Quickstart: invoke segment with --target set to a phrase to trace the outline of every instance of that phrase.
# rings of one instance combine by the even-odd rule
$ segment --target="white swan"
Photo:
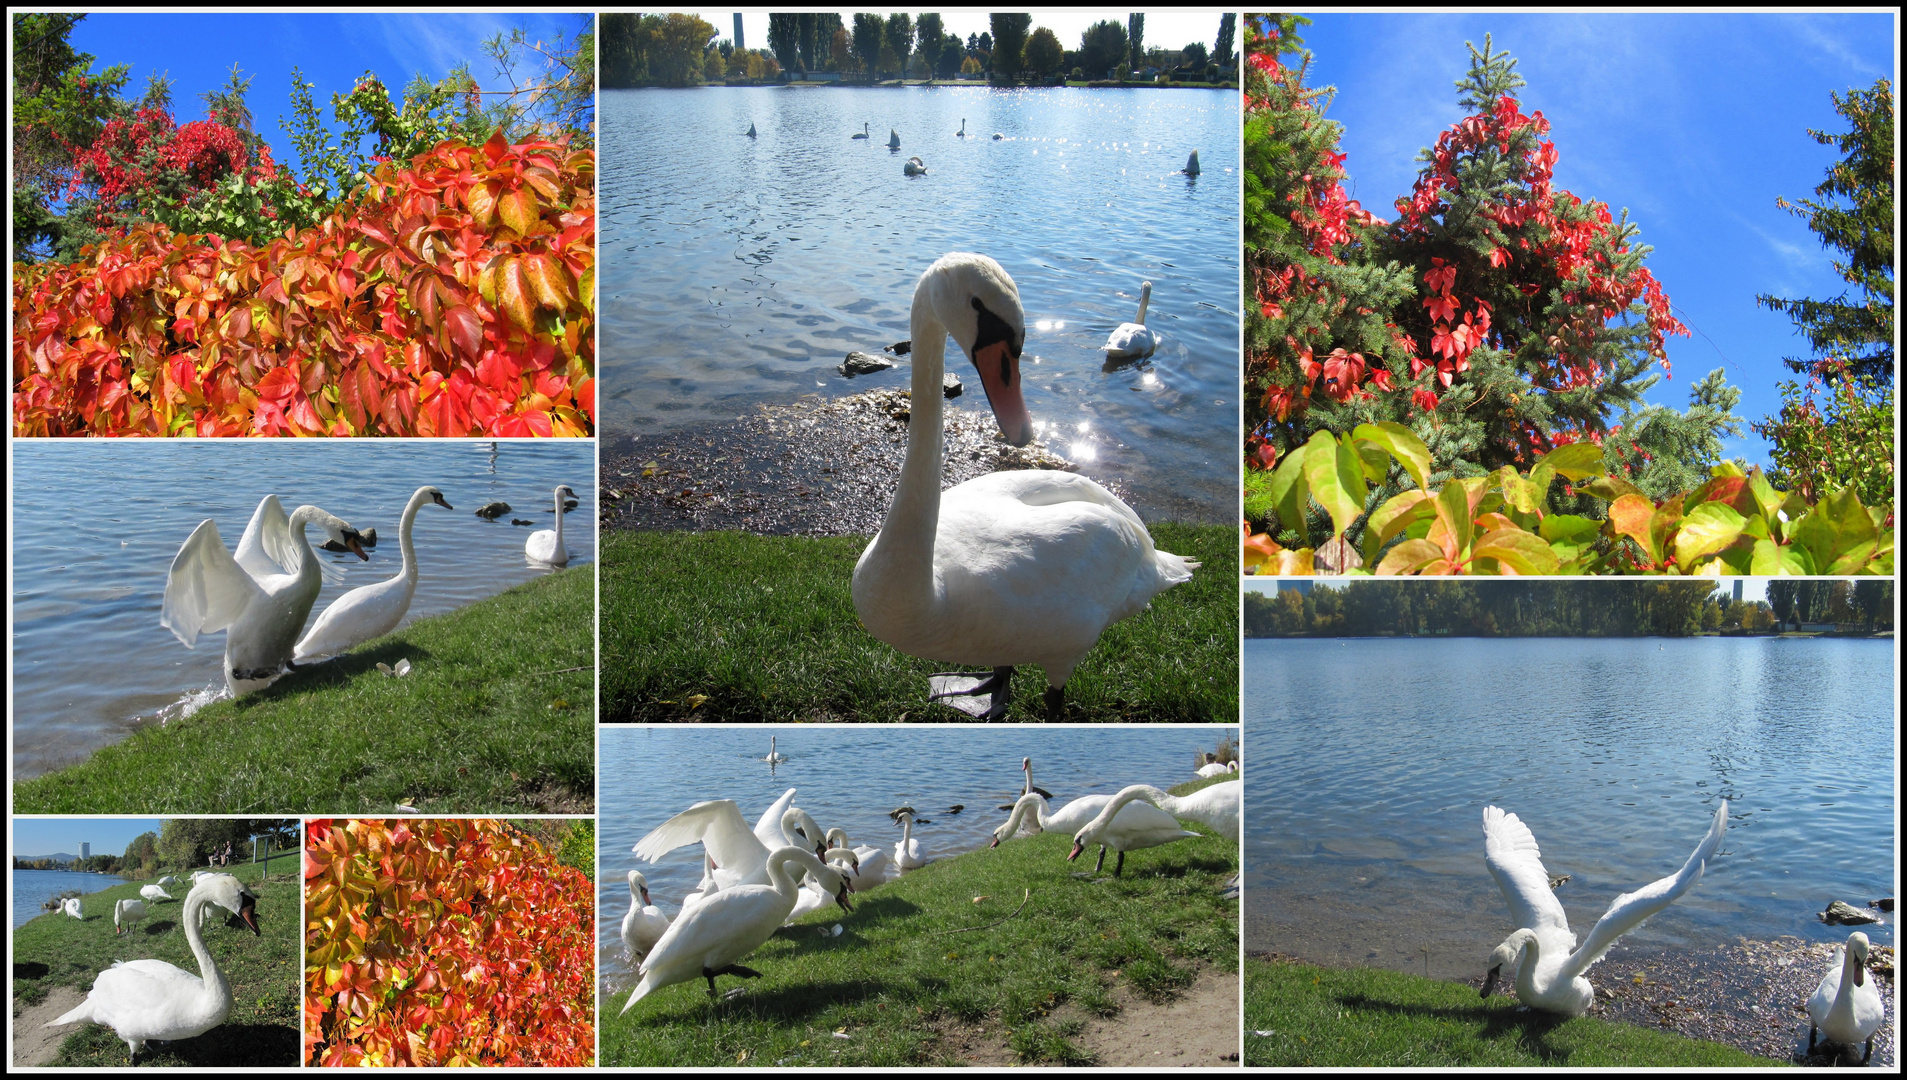
[[[904,166],[904,174],[910,176],[927,174],[928,169],[920,157],[916,156],[908,159]]]
[[[1114,876],[1121,876],[1125,851],[1158,846],[1184,838],[1195,838],[1198,834],[1183,829],[1173,815],[1144,801],[1150,792],[1159,790],[1148,785],[1131,785],[1116,793],[1091,821],[1077,832],[1068,861],[1075,860],[1088,845],[1102,845],[1094,873],[1101,872],[1107,847],[1119,853]]]
[[[911,831],[915,816],[910,808],[903,808],[896,818],[903,828],[903,836],[894,849],[894,861],[896,866],[903,871],[917,869],[927,865],[928,860],[923,857],[921,847],[917,839],[913,838]]]
[[[711,876],[722,891],[741,884],[768,884],[766,863],[770,852],[784,846],[798,846],[811,851],[823,841],[818,833],[815,841],[790,839],[789,828],[801,822],[791,804],[796,789],[791,788],[764,813],[753,830],[749,830],[734,800],[713,800],[699,803],[669,819],[641,839],[632,851],[653,864],[669,851],[698,842],[715,864]]]
[[[1021,796],[1013,806],[1007,822],[994,830],[991,847],[1018,835],[1031,836],[1043,831],[1075,832],[1093,820],[1114,796],[1108,795],[1090,795],[1073,800],[1056,811],[1048,811],[1046,798],[1037,790]],[[1145,811],[1131,811],[1142,816]]]
[[[851,135],[851,139],[868,139],[871,137],[868,130],[869,126],[867,122],[864,122],[864,132]]]
[[[1195,771],[1200,778],[1208,778],[1238,771],[1237,762],[1222,763],[1212,760]]]
[[[81,900],[77,896],[62,901],[61,908],[62,913],[79,920],[84,920]]]
[[[825,833],[830,854],[836,850],[851,850],[857,861],[851,873],[844,873],[850,887],[854,892],[863,892],[885,883],[892,860],[886,850],[869,845],[853,847],[844,829],[834,828]]]
[[[234,697],[267,687],[293,659],[294,647],[323,583],[319,560],[305,539],[305,525],[316,522],[330,538],[365,560],[358,532],[341,519],[315,506],[301,506],[287,518],[275,494],[262,499],[242,536],[236,557],[226,548],[212,519],[201,522],[178,552],[168,573],[161,623],[191,649],[201,634],[226,631],[223,670],[227,686]]]
[[[1135,321],[1121,324],[1110,334],[1102,349],[1112,359],[1137,359],[1152,356],[1159,345],[1159,336],[1145,325],[1147,311],[1152,285],[1150,281],[1143,282]]]
[[[399,531],[401,566],[398,574],[386,580],[347,591],[330,604],[294,648],[293,661],[302,663],[343,653],[354,647],[394,631],[409,609],[418,579],[418,567],[411,533],[418,510],[430,502],[452,510],[439,489],[427,485],[416,490],[403,511]]]
[[[147,913],[145,905],[142,901],[126,898],[116,902],[114,908],[115,937],[130,930],[132,925],[144,919]]]
[[[1046,707],[1050,718],[1063,714],[1063,684],[1108,625],[1144,609],[1155,594],[1190,578],[1197,562],[1156,549],[1142,520],[1098,483],[1072,473],[1040,470],[997,471],[941,492],[945,339],[951,334],[975,365],[1001,431],[1014,446],[1030,441],[1034,430],[1021,393],[1018,363],[1026,333],[1016,285],[995,260],[960,252],[942,257],[922,275],[914,294],[911,318],[913,411],[898,487],[880,530],[858,560],[851,588],[856,611],[869,633],[904,653],[940,661],[992,667],[993,674],[972,687],[934,696],[992,694],[986,720],[1006,715],[1012,666],[1036,663],[1047,675]]]
[[[796,902],[783,924],[789,925],[796,919],[835,904],[835,898],[823,883],[811,875],[803,875]],[[831,848],[826,850],[822,861],[837,872],[849,892],[855,891],[852,882],[858,872],[857,857],[853,851],[845,848]]]
[[[1152,785],[1134,785],[1142,793],[1137,797],[1177,818],[1191,819],[1207,826],[1220,835],[1234,841],[1239,838],[1242,809],[1242,783],[1223,782],[1202,788],[1186,796],[1175,796]]]
[[[256,897],[230,875],[218,874],[198,884],[186,898],[184,926],[188,943],[201,971],[196,976],[164,961],[149,958],[119,963],[99,974],[84,1003],[44,1026],[50,1028],[76,1022],[94,1022],[111,1028],[128,1046],[133,1060],[147,1040],[174,1041],[198,1036],[224,1022],[233,1007],[233,995],[228,982],[204,944],[199,927],[199,914],[208,904],[217,904],[239,916],[256,936],[260,933],[255,913]]]
[[[141,896],[148,902],[170,901],[174,899],[158,885],[147,885],[140,889]]]
[[[901,145],[900,138],[896,130],[890,128],[890,138],[887,145],[891,149],[898,149]]]
[[[1866,965],[1870,947],[1868,937],[1862,932],[1852,932],[1806,1005],[1811,1021],[1808,1051],[1814,1052],[1818,1033],[1828,1043],[1849,1047],[1863,1043],[1865,1048],[1861,1063],[1866,1066],[1871,1058],[1874,1035],[1884,1021],[1884,1004],[1878,990],[1867,976]]]
[[[962,126],[960,130],[955,133],[957,137],[967,137],[966,125],[967,121],[964,117],[962,120]]]
[[[1198,155],[1198,149],[1193,149],[1182,172],[1189,176],[1196,176],[1201,172]]]
[[[180,884],[181,882],[177,876],[168,874],[158,879],[155,884],[163,887],[167,887]]]
[[[1508,964],[1517,997],[1524,1005],[1570,1016],[1582,1016],[1594,1002],[1594,989],[1583,973],[1606,954],[1615,941],[1694,886],[1721,843],[1727,824],[1727,800],[1720,800],[1709,831],[1678,872],[1616,898],[1579,948],[1552,888],[1533,834],[1515,815],[1487,805],[1483,817],[1487,864],[1509,905],[1517,929],[1492,952],[1481,996],[1489,997]]]
[[[561,567],[567,565],[569,554],[563,539],[564,501],[566,497],[574,497],[574,492],[566,485],[559,485],[554,491],[556,521],[554,530],[541,530],[533,533],[526,542],[525,551],[531,561],[542,564]]]
[[[646,955],[667,929],[671,921],[660,909],[652,905],[645,877],[638,870],[630,870],[628,876],[631,898],[631,907],[621,924],[621,936],[630,959],[639,961]]]
[[[771,883],[730,886],[683,909],[641,963],[641,979],[621,1011],[625,1013],[640,999],[662,987],[703,977],[713,998],[715,977],[726,973],[753,979],[761,974],[736,963],[766,942],[787,918],[798,898],[799,887],[786,869],[790,862],[820,880],[844,910],[851,910],[847,886],[838,873],[803,847],[783,847],[771,853],[765,866]]]
[[[761,760],[768,763],[773,764],[785,763],[788,759],[785,755],[780,755],[776,748],[776,737],[771,734],[771,753]]]

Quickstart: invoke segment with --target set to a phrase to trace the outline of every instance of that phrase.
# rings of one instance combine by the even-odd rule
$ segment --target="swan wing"
[[[251,575],[258,578],[295,573],[301,562],[294,549],[289,519],[276,494],[269,494],[261,500],[242,536],[236,554],[237,562]]]
[[[1837,946],[1831,965],[1805,1006],[1815,1026],[1823,1025],[1839,993],[1845,959],[1843,946]]]
[[[717,968],[731,964],[757,949],[781,925],[791,906],[775,889],[765,886],[743,886],[710,895],[690,907],[686,907],[657,941],[640,965],[641,981],[624,1006],[623,1013],[654,989],[699,977],[704,967]]]
[[[676,815],[644,837],[633,849],[635,854],[650,862],[657,862],[665,853],[699,841],[721,870],[735,869],[761,862],[766,857],[760,842],[748,829],[734,800],[714,800],[699,803]]]
[[[784,836],[781,821],[790,808],[797,789],[790,788],[764,811],[753,828],[754,836],[770,851],[790,844]]]
[[[264,592],[255,580],[233,557],[220,538],[215,523],[207,518],[198,526],[178,552],[169,570],[160,623],[189,648],[195,647],[199,635],[228,629]]]
[[[1515,928],[1539,932],[1559,931],[1574,942],[1563,907],[1549,886],[1549,876],[1540,860],[1540,851],[1532,833],[1516,815],[1488,805],[1484,811],[1483,824],[1486,846],[1486,863],[1510,907]]]
[[[1684,894],[1699,881],[1709,860],[1719,847],[1727,826],[1727,803],[1726,799],[1720,801],[1709,831],[1678,871],[1631,892],[1620,895],[1591,930],[1581,946],[1565,960],[1562,970],[1568,977],[1580,974],[1603,957],[1618,939]]]
[[[1111,795],[1093,795],[1075,799],[1056,811],[1042,816],[1039,822],[1042,829],[1058,832],[1074,833],[1094,819],[1110,799]]]

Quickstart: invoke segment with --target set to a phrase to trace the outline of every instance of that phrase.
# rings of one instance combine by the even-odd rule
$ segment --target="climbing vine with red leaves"
[[[305,1062],[314,1066],[590,1066],[594,1060],[594,888],[579,870],[559,864],[536,840],[500,821],[453,819],[308,821],[305,855],[306,933]]]
[[[447,141],[405,163],[386,163],[338,209],[311,229],[293,230],[261,246],[215,236],[179,234],[149,223],[87,249],[78,262],[16,264],[13,283],[15,435],[249,435],[588,436],[594,432],[594,153],[559,142],[507,143],[499,133],[480,147]]]

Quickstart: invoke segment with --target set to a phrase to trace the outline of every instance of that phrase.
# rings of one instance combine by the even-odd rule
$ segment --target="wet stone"
[[[853,351],[847,354],[845,361],[836,368],[843,376],[851,378],[862,375],[871,374],[890,369],[898,365],[896,361],[887,357],[860,351]]]

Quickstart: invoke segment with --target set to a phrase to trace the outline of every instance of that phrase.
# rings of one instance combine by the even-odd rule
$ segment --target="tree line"
[[[135,879],[152,878],[168,871],[186,871],[208,866],[212,857],[231,844],[235,863],[250,861],[254,839],[266,838],[269,851],[276,852],[296,846],[299,833],[296,819],[180,818],[162,821],[160,832],[143,832],[132,840],[121,855],[97,854],[59,864],[48,858],[13,860],[14,869],[51,870],[62,869],[123,875]]]
[[[1235,14],[1223,14],[1213,47],[1195,41],[1178,50],[1144,45],[1144,14],[1095,23],[1084,32],[1078,49],[1066,50],[1051,29],[1032,26],[1030,14],[991,14],[988,30],[962,37],[946,31],[939,13],[855,14],[845,24],[838,13],[770,13],[767,48],[741,48],[704,19],[688,14],[610,14],[602,17],[601,79],[606,88],[695,86],[737,78],[761,80],[828,72],[859,79],[986,77],[993,82],[1045,81],[1065,73],[1075,80],[1173,77],[1185,81],[1225,82],[1236,79]]]
[[[1612,581],[1585,588],[1580,583],[1541,581],[1446,581],[1350,582],[1342,587],[1315,586],[1307,594],[1289,588],[1273,596],[1248,590],[1242,599],[1245,637],[1446,635],[1492,637],[1539,636],[1625,637],[1630,636],[1687,636],[1704,633],[1766,633],[1807,622],[1834,622],[1846,630],[1892,630],[1893,588],[1891,580],[1840,581],[1770,581],[1767,601],[1735,601],[1712,581]]]

